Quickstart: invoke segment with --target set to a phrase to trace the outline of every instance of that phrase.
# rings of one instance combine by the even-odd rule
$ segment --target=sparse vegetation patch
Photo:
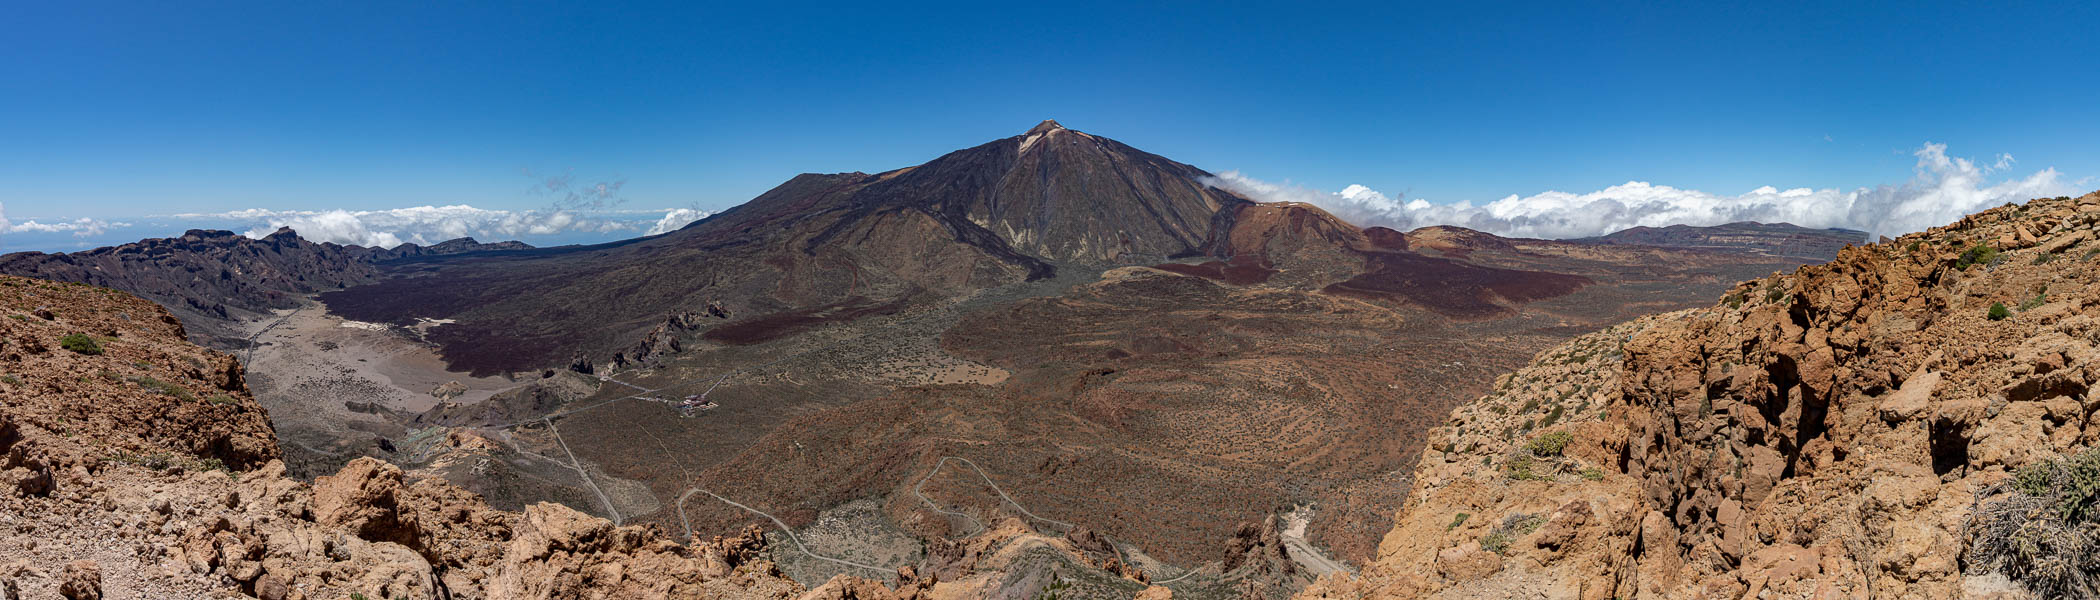
[[[2096,504],[2100,504],[2100,449],[2089,449],[2075,455],[2046,459],[2019,469],[2013,477],[1980,491],[1966,526],[1964,558],[1971,575],[2001,572],[2044,599],[2100,597],[2100,519],[2096,519]]]
[[[1481,548],[1498,553],[1506,553],[1510,544],[1520,537],[1538,529],[1545,521],[1544,516],[1518,512],[1509,515],[1488,534],[1481,539]]]
[[[99,355],[103,353],[101,346],[92,338],[84,334],[74,333],[63,336],[60,340],[61,348],[85,355]]]
[[[1959,270],[1966,270],[1971,265],[1981,263],[1988,264],[1997,258],[1999,251],[1995,248],[1978,242],[1963,252],[1957,260],[1955,266]]]
[[[1570,433],[1563,431],[1555,431],[1540,436],[1527,443],[1526,448],[1532,455],[1540,457],[1554,457],[1561,456],[1572,437]]]

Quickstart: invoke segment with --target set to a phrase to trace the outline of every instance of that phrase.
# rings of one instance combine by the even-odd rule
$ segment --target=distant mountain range
[[[180,237],[146,239],[138,242],[71,253],[22,252],[0,255],[0,273],[101,286],[132,292],[167,307],[185,323],[192,341],[226,350],[244,343],[228,329],[229,322],[273,309],[294,307],[305,295],[373,282],[380,278],[376,263],[410,257],[463,254],[483,251],[530,249],[529,245],[513,241],[484,244],[466,237],[427,246],[405,244],[388,249],[308,242],[285,227],[258,240],[221,230],[190,230]]]

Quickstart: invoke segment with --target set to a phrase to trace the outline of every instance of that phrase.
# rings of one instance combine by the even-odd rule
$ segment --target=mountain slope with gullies
[[[477,257],[414,260],[393,269],[394,279],[323,295],[331,310],[354,319],[405,324],[419,317],[457,320],[431,333],[451,364],[481,373],[523,370],[573,362],[618,363],[633,358],[626,350],[669,315],[719,304],[747,321],[712,340],[728,344],[748,344],[788,335],[818,324],[902,311],[926,301],[950,299],[997,285],[1053,277],[1061,265],[1136,264],[1199,253],[1217,227],[1212,222],[1246,200],[1200,182],[1209,173],[1047,120],[1026,133],[947,154],[917,166],[875,174],[802,174],[744,204],[666,235],[594,246]]]
[[[1738,284],[1712,307],[1645,317],[1550,349],[1428,433],[1409,499],[1361,577],[1332,577],[1314,584],[1300,598],[1873,598],[2076,598],[2096,594],[2093,541],[2100,435],[2091,385],[2100,381],[2100,241],[2100,193],[1999,207],[1892,241],[1846,249],[1832,262]]]

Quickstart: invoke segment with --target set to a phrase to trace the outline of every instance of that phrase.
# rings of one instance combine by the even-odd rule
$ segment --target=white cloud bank
[[[711,212],[693,208],[679,208],[668,210],[664,216],[646,231],[643,235],[656,235],[677,230],[691,223],[710,216]]]
[[[613,233],[643,230],[649,221],[617,218],[604,213],[590,213],[559,209],[518,211],[479,208],[468,205],[447,205],[360,211],[339,210],[317,211],[285,211],[265,209],[249,209],[220,213],[171,215],[176,218],[223,220],[254,225],[244,235],[253,238],[265,237],[281,227],[289,227],[309,241],[390,248],[405,243],[427,245],[462,237],[473,237],[485,242],[517,239],[522,236],[543,236],[567,233]],[[706,214],[692,209],[668,209],[654,227],[660,227],[692,213]]]
[[[60,221],[45,223],[33,219],[19,223],[13,223],[5,217],[4,205],[0,205],[0,230],[9,233],[69,233],[76,237],[84,238],[103,234],[111,228],[130,227],[130,223],[105,221],[100,219],[82,217],[71,221]]]
[[[1513,195],[1477,207],[1471,203],[1441,204],[1391,197],[1359,184],[1333,194],[1299,186],[1261,181],[1235,171],[1224,172],[1206,182],[1258,201],[1294,201],[1315,204],[1359,226],[1385,226],[1403,230],[1432,225],[1455,225],[1506,236],[1562,239],[1603,235],[1636,226],[1711,225],[1742,221],[1785,222],[1812,228],[1846,228],[1893,236],[1950,223],[1976,211],[2010,202],[2073,194],[2072,186],[2053,168],[1993,183],[1989,175],[2012,167],[2013,157],[2001,153],[1992,164],[1980,166],[1969,159],[1947,156],[1945,144],[1927,143],[1913,153],[1918,159],[1913,177],[1905,183],[1852,190],[1762,187],[1741,195],[1729,196],[1635,181],[1584,194],[1550,191],[1523,197]]]

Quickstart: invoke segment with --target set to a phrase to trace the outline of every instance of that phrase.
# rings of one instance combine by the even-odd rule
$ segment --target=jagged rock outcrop
[[[632,350],[613,354],[611,368],[617,371],[653,364],[669,356],[683,352],[685,348],[681,338],[690,333],[706,326],[710,320],[727,318],[731,312],[718,303],[710,301],[704,311],[680,311],[670,315],[660,324],[649,331]]]
[[[550,413],[568,403],[588,396],[598,389],[600,382],[592,377],[570,371],[552,371],[538,379],[497,393],[486,399],[469,404],[445,401],[414,417],[411,422],[420,425],[455,426],[495,426],[531,419]]]
[[[2100,286],[2100,246],[2091,242],[2100,216],[2100,194],[1996,207],[1950,225],[1875,245],[1847,248],[1833,262],[1740,284],[1714,307],[1646,318],[1551,349],[1430,434],[1408,504],[1362,578],[1324,578],[1301,598],[1506,598],[2024,597],[2019,583],[1973,556],[1969,520],[1982,492],[2028,465],[2095,446],[2100,432],[2089,387],[2100,380]]]

